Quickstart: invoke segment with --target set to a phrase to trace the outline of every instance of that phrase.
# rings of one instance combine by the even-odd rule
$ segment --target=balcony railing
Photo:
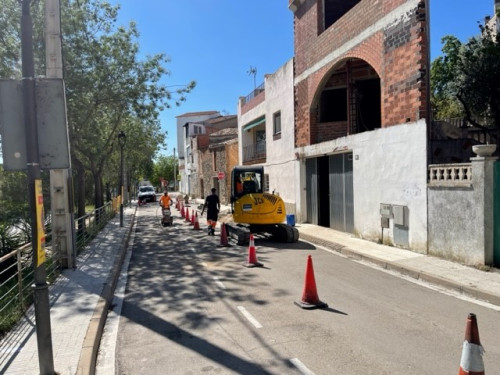
[[[244,105],[249,102],[259,94],[265,91],[265,84],[263,83],[257,87],[248,95],[244,98],[242,105]]]
[[[243,162],[250,162],[259,161],[263,159],[266,159],[266,146],[265,142],[261,142],[248,146],[243,147]]]

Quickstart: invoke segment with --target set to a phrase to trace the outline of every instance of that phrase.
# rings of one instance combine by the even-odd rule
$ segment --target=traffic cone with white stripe
[[[190,222],[189,209],[190,208],[186,208],[185,216],[185,220],[188,222]]]
[[[244,265],[249,268],[256,267],[263,267],[263,264],[258,262],[256,254],[256,249],[255,247],[253,234],[250,234],[248,257],[247,263]]]
[[[201,229],[199,223],[197,212],[196,211],[196,215],[195,217],[193,229],[195,230],[199,230]]]
[[[480,343],[478,328],[477,324],[476,315],[472,313],[468,314],[465,336],[460,364],[459,375],[485,375],[484,365],[482,357],[484,350]]]
[[[308,255],[306,267],[305,279],[303,291],[302,298],[300,302],[295,302],[295,304],[304,309],[326,308],[328,305],[320,300],[318,296],[315,279],[311,255]]]

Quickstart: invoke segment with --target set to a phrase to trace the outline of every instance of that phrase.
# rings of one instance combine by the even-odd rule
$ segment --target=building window
[[[281,132],[281,112],[279,111],[273,114],[273,134],[280,134]]]
[[[352,8],[362,0],[344,0],[340,1],[336,0],[324,0],[324,5],[323,9],[324,15],[324,30],[326,30]]]
[[[213,162],[212,160],[213,167],[213,171],[214,171],[218,170],[216,168],[217,163],[216,165],[216,150],[213,150]]]

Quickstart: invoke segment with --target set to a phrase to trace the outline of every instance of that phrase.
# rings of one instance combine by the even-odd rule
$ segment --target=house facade
[[[222,204],[226,205],[230,205],[230,181],[231,169],[238,164],[238,130],[234,127],[220,130],[209,135],[202,136],[198,136],[198,151],[197,149],[200,170],[199,177],[198,189],[196,193],[196,197],[204,198],[211,193],[210,189],[215,188]]]
[[[296,204],[298,189],[298,161],[295,156],[294,135],[294,99],[293,76],[293,59],[290,59],[274,73],[265,75],[264,83],[253,91],[248,97],[240,97],[238,104],[238,136],[240,148],[239,153],[240,165],[247,165],[258,164],[264,166],[265,178],[264,191],[278,193],[285,203],[287,213],[297,213]]]
[[[201,131],[204,135],[205,129],[203,122],[217,117],[221,117],[220,113],[216,111],[203,111],[199,112],[191,112],[185,113],[176,117],[177,121],[177,150],[179,158],[179,171],[178,176],[180,177],[178,183],[179,191],[190,194],[192,181],[195,180],[196,166],[198,164],[195,160],[195,155],[193,152],[193,138]]]
[[[427,0],[289,0],[289,8],[294,14],[294,42],[295,154],[299,160],[297,214],[299,220],[351,233],[363,238],[427,252],[427,130],[429,122],[429,60],[428,41],[429,25]]]

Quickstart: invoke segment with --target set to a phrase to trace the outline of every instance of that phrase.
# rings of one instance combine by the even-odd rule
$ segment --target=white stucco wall
[[[362,133],[302,148],[296,150],[304,158],[315,157],[344,152],[353,152],[353,162],[354,225],[356,234],[363,238],[377,242],[381,237],[381,226],[380,203],[407,206],[409,211],[409,221],[408,230],[409,246],[413,251],[426,252],[427,248],[427,198],[426,123],[424,119],[414,123],[404,124]],[[299,192],[301,214],[306,212],[305,201],[305,193]],[[384,239],[393,237],[393,220],[390,220],[391,228],[384,230]],[[301,178],[300,185],[305,187],[305,162],[301,162]]]
[[[294,142],[294,97],[293,74],[293,59],[290,59],[274,73],[265,76],[265,101],[241,115],[241,108],[238,109],[239,139],[239,164],[243,163],[243,148],[251,144],[254,140],[250,132],[241,131],[244,125],[262,116],[266,118],[266,161],[263,165],[265,172],[269,177],[269,190],[278,192],[287,205],[287,211],[295,212],[296,189],[298,186],[295,182],[299,180],[295,166],[299,162],[295,159]],[[281,136],[273,140],[273,115],[279,110],[281,114]]]
[[[429,254],[473,265],[491,265],[494,260],[494,232],[493,228],[494,218],[494,165],[497,159],[496,157],[475,157],[471,159],[472,173],[472,182],[471,186],[455,187],[429,187],[428,192],[429,206],[429,223],[428,230]]]
[[[186,155],[186,145],[189,143],[185,136],[185,130],[184,125],[187,123],[202,123],[202,122],[212,118],[219,117],[220,113],[214,111],[206,113],[201,112],[198,114],[194,113],[191,115],[182,115],[177,117],[177,121],[176,125],[177,131],[177,154],[179,158],[179,163],[178,168],[181,179],[178,183],[180,192],[187,193],[189,188],[188,180],[188,176],[186,168],[186,160],[184,159]]]

